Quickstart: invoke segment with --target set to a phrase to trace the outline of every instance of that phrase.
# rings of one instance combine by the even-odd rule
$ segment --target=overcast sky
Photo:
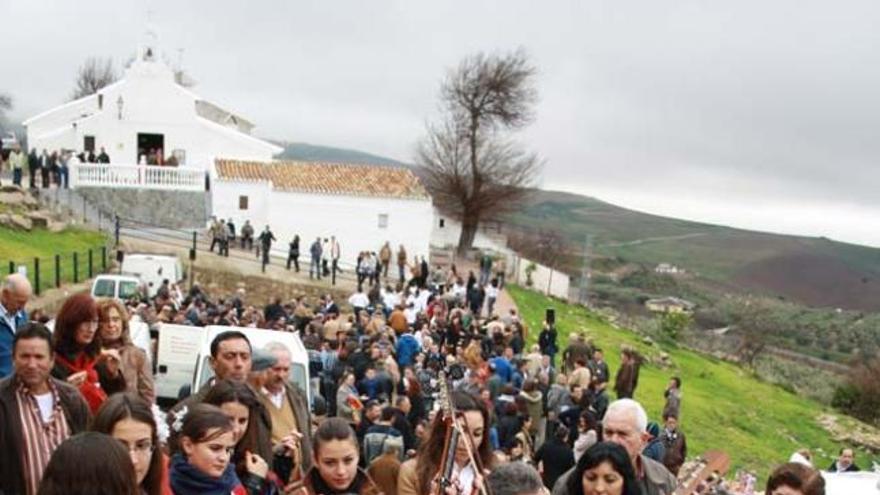
[[[70,93],[76,68],[88,56],[111,56],[119,65],[134,53],[151,10],[163,50],[198,82],[194,91],[253,120],[259,136],[358,149],[412,162],[414,146],[436,109],[439,84],[446,71],[469,53],[526,48],[538,70],[539,101],[534,124],[519,137],[546,160],[540,186],[580,193],[649,212],[763,230],[813,235],[880,247],[880,1],[585,1],[327,1],[71,1],[5,0],[0,5],[2,59],[0,88],[16,100],[12,117],[25,118],[63,102]]]

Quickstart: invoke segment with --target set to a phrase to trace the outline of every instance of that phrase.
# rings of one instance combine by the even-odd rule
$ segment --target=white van
[[[142,284],[141,280],[137,277],[129,275],[99,275],[94,280],[91,289],[91,295],[95,298],[111,298],[123,301],[129,300],[133,297],[139,297],[141,293]]]
[[[148,297],[154,297],[162,283],[166,278],[172,283],[180,283],[185,277],[182,264],[176,256],[148,254],[126,254],[123,259],[121,267],[121,273],[138,277],[142,282],[146,284]]]
[[[311,393],[308,370],[308,354],[297,333],[240,327],[215,326],[201,327],[163,324],[159,330],[159,337],[156,380],[157,397],[164,402],[175,402],[182,386],[189,385],[192,394],[197,391],[215,375],[210,364],[210,344],[218,333],[233,330],[245,333],[254,350],[262,349],[272,342],[277,342],[286,346],[291,352],[291,368],[289,380],[305,392],[310,405]]]

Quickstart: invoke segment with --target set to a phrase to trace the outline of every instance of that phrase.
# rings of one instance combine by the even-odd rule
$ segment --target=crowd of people
[[[248,303],[245,287],[226,297],[208,294],[196,284],[185,293],[166,281],[153,298],[122,302],[75,294],[66,299],[54,318],[52,333],[47,328],[48,314],[24,311],[32,292],[27,279],[16,273],[5,278],[0,301],[0,494],[281,494],[518,495],[673,494],[678,484],[676,476],[688,455],[686,437],[681,428],[682,379],[670,377],[661,423],[654,423],[635,399],[642,357],[626,348],[613,378],[602,349],[584,332],[572,332],[568,344],[560,347],[553,317],[544,322],[534,346],[526,346],[529,330],[514,309],[500,315],[471,304],[469,293],[482,282],[498,287],[489,263],[480,262],[480,275],[470,273],[466,284],[457,275],[433,280],[422,272],[393,284],[387,281],[390,245],[379,250],[377,273],[353,294],[345,311],[328,294],[314,301],[304,296],[286,302],[277,297],[263,307]],[[298,333],[308,353],[310,397],[290,380],[292,353],[281,344],[255,348],[245,333],[235,327],[218,334],[209,347],[214,377],[199,390],[182,391],[178,403],[163,411],[157,406],[153,372],[154,354],[131,343],[131,320],[142,320],[160,339],[163,323],[259,328]],[[802,463],[780,467],[768,480],[767,494],[821,494],[822,477]],[[834,470],[852,470],[852,452],[843,452]],[[729,494],[720,482],[706,488],[705,493]]]
[[[27,187],[33,189],[38,188],[47,189],[51,187],[67,188],[69,183],[69,171],[74,163],[109,163],[109,157],[102,147],[97,155],[94,151],[85,151],[77,153],[71,150],[54,150],[50,152],[46,149],[39,151],[35,148],[31,148],[29,152],[23,150],[16,144],[9,150],[8,154],[4,153],[0,159],[0,169],[12,171],[13,184],[23,187],[24,174],[27,170],[28,178]]]
[[[78,152],[74,150],[66,149],[51,150],[32,148],[28,151],[16,143],[8,149],[0,150],[0,171],[11,171],[13,184],[24,187],[23,182],[27,173],[27,187],[34,189],[38,188],[47,189],[51,187],[68,188],[70,170],[73,165],[79,163],[110,164],[110,158],[103,146],[96,153],[93,149]],[[165,157],[161,148],[143,149],[138,161],[139,165],[154,165],[177,166],[179,160],[174,156]]]

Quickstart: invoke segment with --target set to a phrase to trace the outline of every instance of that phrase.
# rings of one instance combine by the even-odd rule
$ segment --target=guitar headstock
[[[439,401],[442,413],[444,418],[452,418],[454,413],[454,409],[452,405],[451,398],[448,387],[446,372],[441,370],[438,374],[439,390]]]

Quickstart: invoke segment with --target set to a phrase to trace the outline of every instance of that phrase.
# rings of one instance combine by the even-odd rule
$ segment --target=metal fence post
[[[88,277],[89,279],[93,277],[93,250],[89,247],[88,254]]]
[[[73,252],[73,282],[74,284],[78,283],[78,254],[77,252]]]
[[[114,229],[115,241],[115,245],[114,247],[118,248],[119,244],[120,230],[120,219],[118,213],[115,217],[115,225]]]
[[[41,290],[40,289],[40,261],[39,257],[35,257],[34,260],[34,291],[36,295],[40,295]]]
[[[107,271],[107,247],[102,245],[101,250],[101,256],[102,264],[101,262],[102,268],[102,273]]]
[[[55,256],[55,284],[56,288],[60,288],[61,284],[61,257],[58,253]]]
[[[13,274],[15,271],[15,265],[14,261],[10,261],[9,264],[9,274]]]
[[[335,258],[332,262],[331,285],[335,286],[336,285],[336,281],[337,267],[338,262]]]

